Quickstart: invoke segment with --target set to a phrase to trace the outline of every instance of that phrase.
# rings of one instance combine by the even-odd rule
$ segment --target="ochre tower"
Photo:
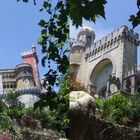
[[[38,58],[36,53],[36,49],[33,45],[32,50],[25,52],[21,53],[22,58],[24,63],[29,64],[32,66],[33,74],[34,81],[36,86],[39,87],[41,86],[40,81],[38,67]]]
[[[32,68],[30,64],[28,64],[25,63],[17,65],[15,69],[16,77],[16,88],[18,89],[21,88],[19,89],[24,88],[30,88],[35,86],[34,79],[32,73]]]

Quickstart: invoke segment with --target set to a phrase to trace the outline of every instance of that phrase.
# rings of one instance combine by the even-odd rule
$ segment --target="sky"
[[[35,44],[39,58],[39,65],[38,63],[40,73],[40,77],[42,77],[45,73],[47,70],[47,68],[43,68],[40,61],[43,56],[41,53],[41,48],[42,47],[37,44],[37,39],[40,34],[40,26],[38,26],[38,22],[43,18],[47,18],[47,14],[43,13],[40,13],[39,10],[43,1],[44,0],[38,0],[37,2],[37,6],[33,6],[33,0],[32,0],[27,4],[20,2],[15,2],[18,0],[2,0],[0,4],[0,68],[9,68],[14,67],[18,64],[23,62],[22,61],[20,54],[22,52],[30,50],[32,46],[32,44]],[[136,4],[136,0],[108,0],[108,5],[107,3],[105,8],[106,16],[106,21],[102,18],[98,19],[96,23],[97,24],[94,24],[90,22],[85,22],[84,20],[83,26],[88,26],[92,27],[96,34],[96,40],[97,40],[116,29],[117,28],[123,25],[127,25],[130,28],[132,28],[131,23],[127,20],[129,19],[129,15],[134,14],[136,13],[137,9]],[[72,37],[76,37],[75,33],[79,31],[80,29],[76,30],[75,28],[71,26],[70,31],[71,29],[70,36]],[[137,31],[140,35],[140,26],[138,26],[135,30],[136,33]],[[140,65],[140,49],[138,50],[139,54],[138,62]]]
[[[41,6],[43,0],[39,0],[39,1],[36,6],[33,5],[33,1],[32,0],[27,4],[26,4],[22,2],[15,2],[18,0],[2,0],[0,4],[0,68],[12,68],[16,66],[17,64],[22,63],[22,60],[20,54],[22,52],[30,50],[32,46],[32,44],[35,44],[39,58],[40,61],[43,56],[41,53],[41,48],[42,47],[37,44],[37,39],[40,34],[40,29],[41,29],[38,23],[42,18],[46,18],[46,14],[38,12]],[[41,62],[38,63],[40,64],[38,64],[41,77],[46,72],[46,68],[42,68]]]
[[[136,14],[137,11],[136,0],[108,0],[108,2],[105,7],[106,19],[105,21],[103,18],[101,18],[97,19],[96,24],[91,22],[83,21],[83,26],[88,26],[92,28],[95,33],[96,37],[95,39],[96,41],[100,39],[109,33],[110,33],[114,30],[122,26],[122,25],[126,25],[130,28],[132,28],[132,26],[130,22],[128,20],[130,15],[135,14]],[[71,30],[70,34],[71,38],[76,38],[76,34],[80,31],[81,27],[77,29],[71,25],[73,24],[71,23],[70,22],[71,27],[70,32]],[[140,64],[140,45],[138,48],[138,64]],[[134,29],[134,31],[140,34],[140,25]]]

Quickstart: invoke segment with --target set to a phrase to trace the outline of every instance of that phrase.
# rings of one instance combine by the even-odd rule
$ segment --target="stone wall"
[[[121,85],[121,90],[124,90],[122,89],[123,87],[122,82],[125,77],[127,77],[130,72],[136,73],[137,61],[137,49],[139,37],[139,35],[132,30],[130,28],[129,30],[127,26],[123,26],[107,35],[98,41],[94,43],[91,43],[90,47],[83,44],[80,44],[77,39],[77,43],[73,43],[71,46],[70,64],[75,63],[79,65],[79,69],[77,73],[76,80],[81,83],[86,87],[88,87],[88,85],[93,84],[96,88],[97,84],[101,87],[99,88],[102,89],[104,85],[102,86],[99,84],[95,82],[98,80],[92,80],[92,76],[93,72],[96,68],[100,62],[106,62],[103,60],[109,60],[111,63],[113,68],[112,71],[111,75],[115,76],[120,79]],[[87,29],[86,32],[83,32],[84,29],[80,31],[86,36],[87,36]],[[116,91],[116,87],[115,87],[111,89],[112,93]],[[97,94],[99,93],[97,89]],[[107,85],[107,82],[104,84]],[[104,73],[105,77],[106,73]],[[105,67],[101,68],[104,69]]]
[[[131,128],[130,128],[123,126],[114,126],[110,123],[103,120],[97,119],[96,117],[90,116],[88,118],[78,119],[78,118],[74,120],[73,119],[71,120],[70,129],[70,140],[139,140],[140,138],[140,130],[134,130]]]
[[[97,115],[95,111],[95,105],[94,98],[86,93],[82,91],[78,91],[76,92],[71,92],[70,95],[70,136],[70,140],[140,140],[140,130],[137,130],[129,127],[117,125],[114,125],[110,122],[105,121],[98,118],[97,119]]]

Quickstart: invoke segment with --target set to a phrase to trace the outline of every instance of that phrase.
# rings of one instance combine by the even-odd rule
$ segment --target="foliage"
[[[106,100],[100,99],[96,99],[96,103],[97,107],[98,108],[103,111],[102,112],[101,117],[106,120],[111,121],[111,122],[125,125],[130,126],[137,126],[140,119],[140,95],[138,94],[133,95],[135,96],[126,97],[122,94],[120,93],[116,95],[114,95],[110,98]]]
[[[95,98],[96,103],[96,107],[101,110],[102,110],[106,101],[107,100],[105,100],[101,98]]]
[[[20,94],[17,92],[11,92],[7,94],[4,98],[0,100],[0,109],[1,107],[0,116],[0,132],[4,132],[10,135],[14,140],[18,139],[22,136],[19,127],[24,127],[24,128],[33,130],[34,129],[38,129],[43,130],[43,128],[44,128],[57,131],[61,136],[62,137],[66,137],[68,134],[69,124],[68,111],[69,101],[68,103],[69,98],[69,94],[70,90],[67,75],[62,78],[60,82],[61,84],[61,88],[57,95],[53,96],[53,101],[52,99],[51,101],[49,97],[50,104],[53,102],[54,106],[50,105],[51,106],[42,106],[42,108],[26,108],[23,104],[18,101],[18,98]],[[44,94],[45,97],[48,94]]]
[[[134,119],[136,122],[140,121],[140,94],[139,93],[135,93],[135,95],[128,98],[128,103],[131,108],[131,114],[132,114]]]
[[[58,0],[54,2],[50,0],[44,0],[42,4],[42,6],[39,11],[42,12],[46,12],[47,18],[48,19],[41,19],[39,23],[39,26],[43,29],[41,30],[41,34],[39,37],[38,42],[42,47],[42,52],[44,56],[42,60],[42,65],[45,66],[47,60],[49,69],[48,71],[45,75],[45,79],[49,82],[50,86],[53,86],[56,82],[59,75],[58,72],[64,74],[67,70],[69,66],[69,64],[67,54],[67,50],[69,43],[69,20],[71,20],[73,24],[73,25],[77,27],[82,26],[82,23],[83,19],[90,21],[95,22],[98,17],[103,17],[105,20],[105,12],[104,7],[107,2],[106,0]],[[136,16],[132,15],[130,16],[130,20],[132,23],[133,27],[136,27],[139,23],[140,25],[140,12],[139,10]],[[55,71],[53,67],[52,69],[50,63],[53,62],[58,65]],[[140,11],[140,0],[137,0],[137,6]],[[22,1],[26,3],[30,0],[16,0],[18,1]],[[38,1],[37,0],[33,0],[34,4],[36,5]]]
[[[122,120],[119,120],[126,115],[128,115],[127,112],[128,114],[127,110],[128,112],[127,101],[126,99],[123,95],[119,94],[117,95],[115,95],[111,98],[106,101],[103,106],[103,111],[104,109],[103,113],[103,117],[107,118],[108,119],[112,119],[114,121],[120,123],[118,122]]]
[[[12,119],[18,118],[19,119],[23,116],[24,112],[24,105],[20,102],[18,100],[19,95],[20,97],[20,93],[14,91],[9,93],[5,96],[5,98],[4,99],[7,106],[7,109],[5,110],[5,114],[7,114],[7,116],[8,116]]]
[[[44,56],[42,59],[42,64],[45,68],[46,63],[48,67],[47,72],[44,76],[45,76],[44,80],[44,84],[48,91],[47,95],[42,95],[41,97],[42,99],[38,105],[40,105],[40,107],[44,107],[48,105],[51,107],[49,108],[55,108],[56,104],[57,104],[61,103],[56,102],[55,100],[60,101],[55,98],[59,98],[55,91],[53,90],[55,86],[59,84],[59,78],[61,74],[65,74],[66,73],[69,66],[68,56],[69,38],[69,21],[71,20],[73,25],[77,27],[81,26],[84,19],[90,21],[95,22],[97,18],[102,17],[105,19],[105,12],[104,7],[108,0],[58,0],[54,2],[55,1],[48,0],[44,0],[41,7],[39,11],[43,12],[47,15],[47,19],[41,19],[39,23],[38,24],[41,28],[40,36],[38,38],[38,44],[42,46],[42,54],[43,52]],[[133,27],[135,27],[140,23],[139,18],[140,20],[140,10],[135,17],[133,14],[130,18],[130,20],[132,23]],[[83,89],[84,87],[79,85],[79,83],[75,81],[75,87],[79,87],[79,89]],[[139,10],[140,7],[140,0],[137,0],[137,4]],[[22,2],[27,3],[30,1],[28,0],[16,0],[19,1],[24,1]],[[38,2],[40,1],[34,0],[33,1],[35,6]]]
[[[43,128],[52,129],[58,131],[62,136],[66,135],[68,138],[69,120],[68,114],[69,98],[70,86],[68,80],[68,76],[67,74],[63,76],[60,81],[60,89],[58,93],[56,94],[52,94],[48,92],[46,94],[42,94],[41,96],[41,100],[36,103],[35,106],[35,111],[30,113],[36,113],[36,111],[39,112],[40,115],[31,114],[34,116],[34,117],[40,120]],[[42,102],[47,104],[42,104]],[[50,97],[51,95],[51,99]]]
[[[0,112],[0,132],[3,133],[7,133],[7,135],[9,135],[13,138],[11,139],[17,140],[21,138],[20,130],[15,126],[14,121],[14,119],[19,115],[17,115],[19,111],[22,111],[22,108],[18,105],[20,104],[15,102],[19,102],[15,99],[17,98],[17,93],[13,94],[15,93],[11,93],[14,95],[12,95],[9,93],[3,100],[1,97],[0,102],[0,109],[1,107]]]
[[[94,1],[86,0],[76,0],[78,1],[73,0],[69,0],[69,14],[70,18],[75,26],[78,27],[78,26],[82,26],[82,23],[83,19],[84,19],[95,22],[97,17],[99,16],[105,18],[105,16],[104,5],[108,2],[105,0],[92,0]]]
[[[39,23],[38,23],[41,28],[41,33],[38,39],[38,44],[42,46],[42,53],[45,55],[42,59],[42,64],[45,68],[47,62],[48,67],[48,71],[45,75],[44,83],[47,88],[47,93],[40,96],[41,100],[36,104],[36,108],[38,106],[42,109],[49,105],[50,115],[50,120],[55,123],[50,125],[55,129],[61,130],[58,128],[67,128],[67,124],[68,120],[67,116],[68,104],[68,96],[67,94],[70,88],[66,86],[63,93],[63,85],[60,89],[59,95],[53,89],[54,86],[58,84],[59,80],[60,74],[65,74],[69,66],[68,56],[69,36],[69,20],[71,20],[74,26],[78,27],[82,25],[83,19],[95,22],[97,17],[103,17],[105,20],[105,16],[104,5],[108,2],[105,0],[57,0],[59,1],[44,0],[41,8],[39,12],[45,12],[48,17],[47,19],[41,19]],[[128,116],[131,112],[134,117],[133,113],[137,116],[135,112],[135,106],[129,105],[127,100],[121,95],[117,95],[106,101],[103,105],[104,114],[103,116],[110,119],[113,119],[113,121],[120,122],[120,118]],[[132,23],[133,27],[135,27],[140,24],[140,12],[139,10],[136,16],[133,15],[129,18]],[[138,9],[140,9],[140,0],[137,0]],[[22,1],[26,3],[30,0],[16,0],[18,1]],[[37,4],[37,0],[33,0],[34,4]],[[64,125],[62,119],[66,117]],[[52,63],[57,65],[55,67],[51,65]],[[59,122],[56,120],[60,120],[59,126],[57,123]],[[80,83],[76,83],[77,85]],[[133,112],[132,110],[133,107]],[[46,127],[48,126],[43,126]]]
[[[133,26],[133,28],[134,28],[139,25],[140,25],[140,0],[137,0],[137,4],[138,12],[137,11],[136,15],[131,15],[129,21],[131,21]]]
[[[45,77],[45,83],[49,84],[48,88],[50,92],[51,90],[55,84],[58,84],[58,81],[60,74],[64,74],[66,73],[69,66],[68,55],[69,37],[69,19],[71,19],[72,23],[77,27],[82,25],[82,23],[83,19],[90,20],[95,22],[96,18],[99,16],[105,18],[104,5],[106,4],[106,0],[96,0],[92,1],[82,0],[84,1],[79,0],[75,1],[76,0],[59,0],[54,2],[49,0],[44,0],[42,6],[39,11],[42,12],[46,12],[47,16],[47,19],[41,19],[39,23],[39,25],[42,29],[41,30],[41,34],[38,39],[38,44],[42,46],[42,54],[43,52],[44,56],[42,59],[42,65],[45,66],[47,62],[48,66],[48,72],[44,75]],[[18,1],[22,1],[26,3],[30,0],[16,0]],[[37,4],[38,0],[34,0],[34,4]],[[56,64],[56,68],[50,64]],[[87,9],[89,10],[87,13]],[[53,91],[52,89],[52,93],[54,93]]]

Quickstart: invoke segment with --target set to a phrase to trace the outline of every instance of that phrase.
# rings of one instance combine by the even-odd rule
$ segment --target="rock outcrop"
[[[107,122],[103,120],[96,118],[95,111],[95,102],[93,97],[92,97],[88,94],[82,91],[77,91],[75,92],[71,92],[70,95],[70,140],[140,140],[140,130],[134,130],[133,128],[125,127],[127,126],[114,125],[110,122]]]
[[[95,103],[94,98],[85,92],[83,91],[74,91],[70,93],[70,140],[86,140],[85,137],[86,134],[87,136],[87,133],[89,125],[89,119],[95,117]]]
[[[13,140],[10,138],[11,137],[5,134],[0,134],[0,140]]]

